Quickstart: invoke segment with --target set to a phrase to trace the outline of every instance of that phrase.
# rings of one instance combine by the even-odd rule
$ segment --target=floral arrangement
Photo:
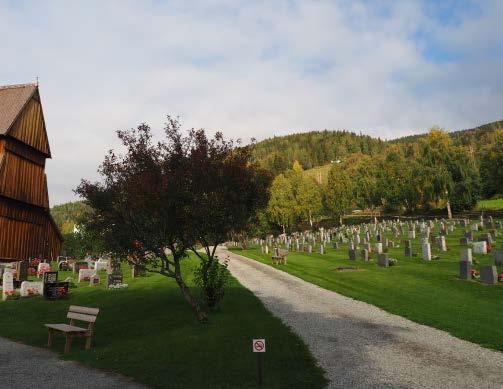
[[[68,293],[65,287],[58,287],[57,290],[58,297],[62,297],[61,298],[69,296],[68,295]]]
[[[128,288],[128,284],[122,283],[124,284],[115,284],[109,285],[109,289],[123,289]]]
[[[475,269],[471,269],[470,272],[472,278],[477,279],[481,276],[480,275],[479,272]]]
[[[498,280],[499,282],[503,282],[503,272],[501,273],[499,273],[498,276]]]
[[[46,267],[42,267],[38,273],[38,275],[39,277],[43,275],[46,272],[50,272],[53,270],[50,267],[50,266]]]
[[[398,260],[393,258],[388,258],[388,264],[389,266],[393,266],[397,264],[398,262]]]
[[[20,298],[20,293],[15,290],[8,290],[4,292],[5,297],[6,295],[6,300],[16,300]]]

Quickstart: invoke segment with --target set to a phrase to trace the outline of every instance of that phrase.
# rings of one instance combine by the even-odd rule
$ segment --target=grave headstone
[[[94,270],[90,269],[80,269],[79,272],[78,277],[78,281],[79,283],[83,281],[89,281],[91,277],[95,272]]]
[[[487,284],[497,284],[498,282],[498,277],[497,270],[496,266],[482,266],[480,269],[480,282]]]
[[[460,261],[460,272],[459,276],[461,279],[470,280],[471,278],[471,263],[467,261]]]
[[[423,260],[431,261],[431,248],[429,243],[423,243],[422,246],[422,256]]]
[[[36,282],[22,281],[20,289],[20,293],[21,297],[26,297],[32,295],[42,295],[43,293],[44,286],[43,282]]]
[[[7,270],[6,272],[5,269],[3,274],[2,295],[2,299],[3,301],[7,300],[9,294],[14,292],[14,289],[13,276],[12,272]]]
[[[461,237],[459,240],[459,244],[463,246],[469,245],[468,244],[469,241],[468,238],[464,237]]]
[[[96,274],[92,274],[90,278],[90,286],[96,286],[100,284],[100,277]]]
[[[378,266],[383,267],[388,267],[389,265],[389,261],[388,254],[384,253],[380,253],[379,255],[378,253]]]
[[[496,251],[494,255],[495,255],[495,265],[498,266],[503,266],[503,251]]]
[[[27,260],[21,260],[16,263],[16,267],[17,279],[20,283],[27,280],[28,278],[28,271],[29,261]]]
[[[460,259],[461,261],[465,261],[471,263],[472,263],[472,249],[470,248],[465,248],[467,249],[462,249],[460,252]]]
[[[476,254],[487,254],[487,243],[486,241],[483,241],[479,242],[474,242],[473,245],[473,252]]]
[[[381,242],[377,242],[375,246],[376,246],[376,252],[379,254],[383,253],[383,244]]]
[[[120,272],[113,272],[115,273],[108,274],[107,277],[106,287],[108,288],[113,285],[113,286],[122,284],[123,282],[123,274]]]
[[[409,240],[405,240],[405,256],[407,257],[411,257],[413,256],[412,247],[412,242]]]
[[[353,260],[356,260],[356,253],[355,249],[350,249],[348,250],[349,260],[355,261]]]
[[[444,252],[447,251],[447,248],[445,236],[440,236],[439,239],[439,249]]]
[[[369,261],[368,250],[364,249],[362,249],[361,252],[361,258],[364,262],[368,262]]]

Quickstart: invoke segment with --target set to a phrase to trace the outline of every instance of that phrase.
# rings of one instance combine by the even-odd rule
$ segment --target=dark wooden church
[[[0,261],[17,261],[36,257],[45,259],[56,258],[61,251],[62,237],[49,212],[49,203],[45,165],[46,159],[51,158],[51,154],[38,87],[35,83],[22,85],[0,86]]]

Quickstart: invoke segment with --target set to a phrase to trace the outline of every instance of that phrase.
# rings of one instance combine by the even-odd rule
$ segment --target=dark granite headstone
[[[503,251],[496,251],[495,254],[495,265],[498,266],[503,266]]]
[[[405,256],[407,257],[411,257],[413,256],[412,247],[412,242],[409,240],[405,240]]]
[[[461,237],[459,240],[459,244],[462,245],[466,246],[466,244],[467,246],[469,242],[467,237]]]
[[[355,261],[353,260],[356,260],[356,250],[354,249],[350,249],[348,250],[349,260]]]
[[[384,253],[380,253],[382,254],[378,254],[378,266],[383,267],[388,267],[389,265],[388,254]]]
[[[368,262],[369,259],[368,254],[368,250],[364,249],[362,249],[361,252],[361,259],[366,262]]]
[[[489,284],[497,284],[498,280],[497,270],[496,266],[484,266],[480,268],[480,280],[482,283]]]
[[[467,261],[460,261],[460,272],[459,277],[462,279],[470,280],[471,278],[471,263]]]

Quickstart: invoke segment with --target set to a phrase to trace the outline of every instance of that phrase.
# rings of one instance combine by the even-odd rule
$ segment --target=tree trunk
[[[208,320],[206,313],[201,309],[197,301],[192,294],[190,290],[181,277],[175,277],[176,281],[184,297],[191,307],[200,323],[206,323]]]
[[[447,207],[448,219],[452,219],[452,213],[450,203],[450,202],[447,198],[446,207]]]

